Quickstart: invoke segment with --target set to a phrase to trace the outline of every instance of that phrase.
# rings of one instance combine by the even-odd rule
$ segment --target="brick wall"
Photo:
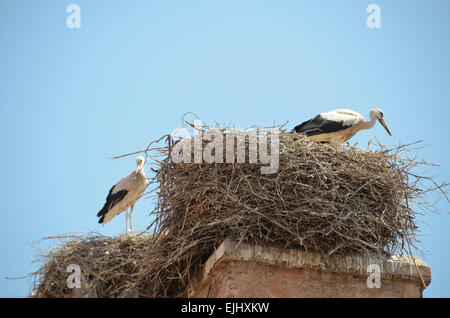
[[[372,255],[325,256],[316,253],[293,249],[288,249],[272,246],[261,246],[244,243],[239,244],[231,239],[226,239],[210,257],[205,264],[203,272],[189,291],[189,297],[421,297],[424,289],[431,281],[431,272],[429,267],[418,258],[402,257],[396,256],[389,258]],[[380,270],[378,274],[374,272],[374,268]],[[377,278],[380,284],[376,287]],[[368,278],[371,283],[367,284]]]

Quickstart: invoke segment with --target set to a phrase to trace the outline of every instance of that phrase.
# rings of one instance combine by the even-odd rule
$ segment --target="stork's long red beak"
[[[392,136],[392,135],[384,119],[382,118],[380,119],[379,120],[380,124],[384,127],[389,135]]]

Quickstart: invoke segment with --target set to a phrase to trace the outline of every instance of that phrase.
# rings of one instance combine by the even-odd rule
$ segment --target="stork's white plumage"
[[[376,108],[370,111],[370,121],[366,121],[362,115],[354,111],[346,109],[337,109],[326,113],[322,113],[311,119],[302,123],[293,129],[298,133],[302,133],[312,140],[323,142],[340,143],[344,142],[354,136],[360,130],[372,128],[378,120],[391,137],[391,133],[385,121],[383,112],[380,109]]]
[[[126,231],[128,234],[128,217],[130,220],[130,232],[132,232],[132,216],[134,204],[143,194],[149,182],[144,171],[144,167],[145,161],[143,157],[140,156],[136,158],[137,166],[136,170],[123,178],[111,188],[106,199],[106,202],[101,210],[97,213],[97,217],[100,217],[98,223],[107,223],[113,219],[117,215],[131,207],[129,217],[126,211]]]

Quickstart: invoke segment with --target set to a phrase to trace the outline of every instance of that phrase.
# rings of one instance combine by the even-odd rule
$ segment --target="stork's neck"
[[[370,115],[370,121],[365,121],[363,125],[362,124],[362,129],[370,129],[375,125],[377,118],[376,119],[376,114],[375,114],[371,112]]]

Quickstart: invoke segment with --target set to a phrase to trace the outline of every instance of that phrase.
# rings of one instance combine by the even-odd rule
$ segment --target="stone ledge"
[[[395,256],[388,258],[372,255],[325,256],[318,253],[290,248],[286,249],[274,246],[263,246],[246,243],[239,243],[227,237],[205,263],[201,277],[198,277],[198,283],[187,293],[191,297],[265,297],[286,297],[286,292],[277,293],[270,292],[271,285],[278,285],[278,281],[270,282],[271,278],[265,272],[277,273],[272,279],[276,280],[276,276],[287,278],[283,283],[287,289],[293,286],[289,297],[317,297],[300,286],[321,290],[323,297],[421,297],[423,289],[431,282],[431,270],[421,259],[404,256]],[[380,275],[384,290],[369,290],[365,284],[369,273],[366,267],[371,264],[378,264],[381,271]],[[255,281],[262,280],[266,283],[266,294],[255,292],[245,287]],[[341,286],[335,286],[328,291],[325,286],[340,282]],[[226,288],[232,280],[235,288]],[[217,291],[215,295],[210,293],[211,288]],[[304,273],[309,270],[309,274]],[[330,291],[334,288],[335,292]]]

